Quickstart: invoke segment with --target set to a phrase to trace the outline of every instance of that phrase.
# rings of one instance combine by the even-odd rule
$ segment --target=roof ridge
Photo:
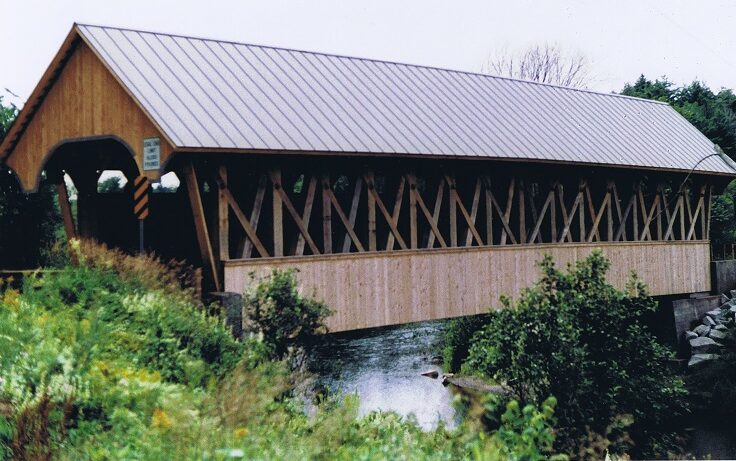
[[[568,87],[561,85],[534,81],[510,77],[493,75],[476,72],[420,64],[416,64],[380,59],[345,55],[341,54],[306,50],[286,47],[240,42],[232,40],[225,40],[213,38],[136,29],[131,28],[81,23],[75,23],[76,26],[132,32],[204,41],[262,48],[306,54],[317,55],[344,59],[357,60],[435,70],[441,71],[509,81],[525,84],[528,84],[586,93],[602,96],[615,97],[649,103],[670,106],[665,102],[626,95],[612,92],[608,93],[589,89]]]

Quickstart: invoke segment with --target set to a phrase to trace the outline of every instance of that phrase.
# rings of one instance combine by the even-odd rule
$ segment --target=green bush
[[[557,449],[574,454],[590,433],[605,434],[625,415],[631,415],[636,422],[628,429],[635,445],[631,453],[637,456],[661,456],[674,447],[669,445],[673,422],[687,411],[684,399],[686,392],[682,382],[669,371],[668,362],[672,354],[655,339],[644,323],[644,317],[656,309],[656,302],[648,296],[643,285],[633,277],[626,293],[616,289],[604,280],[610,264],[600,252],[596,252],[564,273],[556,269],[549,256],[540,263],[542,278],[535,286],[523,292],[516,304],[505,300],[506,309],[490,313],[488,324],[473,336],[468,358],[462,369],[507,384],[522,401],[540,403],[549,395],[555,395],[559,402],[557,415],[559,423]],[[610,450],[620,452],[627,447],[612,446]]]
[[[462,317],[450,320],[448,325],[443,334],[443,366],[446,371],[454,373],[459,372],[463,361],[466,359],[469,351],[472,336],[488,322],[488,317],[485,315],[470,316]]]
[[[290,346],[302,344],[315,335],[326,332],[324,321],[331,312],[323,302],[301,296],[297,290],[295,270],[273,270],[269,278],[260,281],[246,293],[244,299],[246,316],[262,334],[271,358],[279,360],[286,356]]]

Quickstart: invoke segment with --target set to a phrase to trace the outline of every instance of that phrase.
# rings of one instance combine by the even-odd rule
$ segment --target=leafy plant
[[[461,317],[450,320],[448,325],[443,334],[443,366],[446,371],[455,373],[459,371],[463,361],[466,359],[469,351],[472,336],[489,321],[486,315],[482,315]]]
[[[644,323],[644,317],[656,309],[657,304],[646,292],[645,286],[633,277],[626,292],[614,288],[604,278],[610,264],[600,252],[595,252],[564,273],[558,270],[548,255],[540,264],[542,276],[535,286],[523,292],[516,304],[504,299],[505,309],[490,313],[488,324],[474,335],[463,369],[509,385],[523,403],[541,403],[549,395],[555,395],[559,403],[557,415],[559,422],[557,449],[574,454],[576,445],[591,431],[603,435],[620,415],[631,415],[635,422],[628,430],[635,443],[633,454],[643,456],[667,455],[665,450],[675,448],[656,443],[673,430],[673,422],[688,411],[684,399],[686,392],[682,382],[670,372],[667,362],[673,355],[655,339]],[[621,451],[626,447],[612,447],[613,452]]]
[[[294,344],[301,344],[314,335],[326,332],[324,320],[331,312],[323,302],[304,297],[297,292],[295,270],[273,270],[269,278],[259,282],[245,294],[244,301],[246,314],[248,318],[262,334],[270,355],[274,359],[281,359],[286,356],[290,346]]]

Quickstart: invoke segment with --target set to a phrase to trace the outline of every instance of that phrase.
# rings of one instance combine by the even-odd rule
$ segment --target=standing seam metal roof
[[[301,151],[502,158],[685,170],[719,173],[735,173],[731,160],[713,156],[714,145],[670,106],[660,102],[493,76],[374,60],[98,26],[78,25],[77,29],[177,148]]]

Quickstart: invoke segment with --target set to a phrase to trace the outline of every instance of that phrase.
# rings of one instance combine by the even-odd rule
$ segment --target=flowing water
[[[450,428],[457,424],[457,415],[452,404],[453,396],[449,388],[442,385],[440,379],[433,379],[421,376],[422,371],[435,370],[441,373],[441,339],[447,321],[432,321],[405,325],[353,332],[330,334],[311,347],[307,365],[315,375],[315,388],[342,394],[357,393],[360,400],[360,413],[365,414],[375,410],[394,411],[403,416],[413,415],[422,427],[432,429],[441,420]]]

